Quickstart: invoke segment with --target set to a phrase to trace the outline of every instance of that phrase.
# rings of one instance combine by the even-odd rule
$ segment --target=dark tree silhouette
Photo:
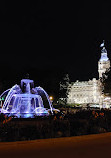
[[[69,77],[69,75],[67,74],[65,74],[62,81],[60,83],[60,98],[64,99],[63,100],[63,103],[66,104],[67,102],[67,100],[69,89],[68,90],[70,80]]]
[[[103,93],[108,96],[111,96],[111,67],[108,69],[107,69],[105,73],[104,72],[101,79],[100,79],[102,83],[103,89]]]

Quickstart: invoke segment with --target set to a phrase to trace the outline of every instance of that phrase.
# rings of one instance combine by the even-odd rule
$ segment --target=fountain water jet
[[[49,113],[53,114],[53,111],[52,104],[47,93],[44,89],[40,87],[35,87],[34,89],[34,84],[33,80],[27,79],[23,79],[21,80],[21,84],[20,86],[16,84],[12,88],[7,91],[5,91],[9,94],[5,94],[5,92],[4,91],[0,97],[3,97],[3,95],[6,95],[5,99],[3,106],[1,110],[2,113],[5,113],[9,115],[12,115],[23,118],[38,116],[42,116],[47,115],[45,116],[49,115]]]

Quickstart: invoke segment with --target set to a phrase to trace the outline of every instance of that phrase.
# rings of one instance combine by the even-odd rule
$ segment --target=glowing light
[[[53,100],[53,96],[51,96],[49,97],[51,101]]]
[[[3,96],[1,99],[0,97],[0,101],[4,101],[4,100]]]
[[[108,61],[110,59],[107,57],[107,53],[101,53],[101,56],[100,61]]]
[[[104,40],[103,43],[99,46],[102,47],[101,54],[100,62],[101,61],[108,61],[109,60],[107,56],[107,51],[104,45]]]

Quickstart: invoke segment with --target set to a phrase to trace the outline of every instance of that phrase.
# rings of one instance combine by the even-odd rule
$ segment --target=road
[[[14,142],[1,142],[0,145],[0,158],[37,158],[62,158],[110,158],[111,156],[111,133],[106,133],[104,134],[88,135],[84,136],[80,136],[64,138],[44,139],[46,140],[41,139],[41,140],[28,141]]]

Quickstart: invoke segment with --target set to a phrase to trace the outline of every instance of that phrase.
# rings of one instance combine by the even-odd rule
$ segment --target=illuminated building
[[[110,61],[107,55],[107,51],[104,45],[104,41],[101,45],[101,47],[102,47],[100,60],[98,62],[98,67],[99,79],[93,78],[92,80],[86,81],[80,81],[72,82],[69,86],[69,91],[67,101],[68,104],[100,104],[98,105],[102,104],[104,97],[102,99],[102,91],[100,79],[102,76],[102,74],[106,72],[106,70],[110,68]]]

